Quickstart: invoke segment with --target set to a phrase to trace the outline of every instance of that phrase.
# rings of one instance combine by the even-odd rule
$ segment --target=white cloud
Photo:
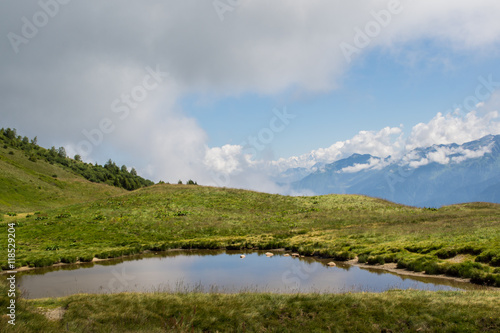
[[[437,149],[436,151],[432,152],[431,152],[427,155],[430,163],[435,162],[441,164],[448,164],[450,160],[446,153],[447,152],[442,149]]]
[[[466,142],[476,140],[489,134],[500,134],[499,112],[495,111],[490,112],[482,116],[478,116],[474,110],[462,117],[450,114],[445,115],[438,113],[432,120],[427,123],[420,123],[414,126],[406,143],[406,149],[411,150],[418,147],[428,147],[437,144],[448,144],[453,143],[462,144]]]
[[[294,168],[301,167],[310,168],[317,163],[331,163],[339,159],[350,156],[355,153],[364,154],[370,154],[381,158],[396,154],[401,150],[402,140],[402,129],[398,127],[386,127],[378,131],[361,131],[351,139],[344,141],[339,141],[327,148],[321,148],[300,156],[295,156],[285,159],[280,159],[273,163],[279,170],[283,171],[289,168]]]
[[[344,168],[339,171],[339,173],[353,173],[368,169],[380,169],[384,166],[387,165],[385,164],[383,159],[375,158],[371,157],[368,161],[369,162],[365,164],[357,163],[352,166],[349,166]]]
[[[228,173],[234,186],[279,190],[265,175],[293,167],[311,167],[318,162],[329,163],[354,153],[367,153],[381,157],[397,154],[403,149],[401,128],[385,128],[379,131],[362,131],[352,138],[306,154],[269,163],[249,160],[238,145],[207,148],[207,135],[195,120],[185,115],[177,102],[186,94],[208,92],[219,98],[244,92],[254,92],[271,95],[295,86],[307,91],[328,91],[334,89],[340,76],[349,68],[339,46],[341,42],[353,43],[356,27],[362,27],[373,18],[369,11],[386,9],[388,1],[373,0],[364,2],[311,0],[245,1],[221,23],[210,1],[131,1],[125,6],[118,0],[105,2],[71,2],[33,39],[15,55],[7,38],[1,40],[0,84],[1,120],[39,136],[41,144],[49,146],[69,141],[68,152],[75,153],[79,142],[85,139],[81,131],[96,129],[103,117],[109,117],[117,127],[93,151],[87,159],[101,161],[110,158],[134,163],[148,178],[169,180],[194,178],[201,183],[214,183],[211,172]],[[500,2],[493,0],[430,1],[402,1],[403,10],[368,46],[392,49],[418,39],[435,39],[449,43],[454,47],[477,50],[499,42],[500,30],[497,14],[500,10]],[[468,141],[489,133],[500,134],[496,111],[483,118],[470,113],[464,120],[439,114],[427,124],[419,124],[412,130],[406,148],[444,143]],[[145,67],[157,65],[169,75],[169,79],[150,95],[124,120],[117,118],[110,108],[112,102],[141,82],[145,74]],[[35,2],[4,1],[0,5],[0,31],[20,33],[22,18],[41,10]]]
[[[411,161],[408,165],[412,168],[418,168],[418,167],[426,165],[430,163],[430,161],[426,158],[421,158],[423,159]]]
[[[485,146],[480,149],[476,150],[460,149],[459,155],[460,154],[462,155],[458,156],[455,156],[451,157],[451,161],[455,163],[460,163],[468,159],[478,158],[483,156],[487,153],[491,153],[492,149],[491,145],[487,146]]]
[[[467,149],[463,147],[448,147],[434,146],[430,148],[430,151],[427,151],[425,156],[419,156],[417,151],[412,151],[408,153],[403,157],[402,162],[408,164],[412,168],[417,168],[432,163],[446,164],[453,163],[461,163],[469,159],[478,158],[483,156],[487,153],[490,153],[492,149],[492,145],[490,144],[474,149]]]

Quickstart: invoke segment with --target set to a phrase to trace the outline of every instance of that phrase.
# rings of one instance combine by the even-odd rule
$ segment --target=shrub
[[[106,259],[110,257],[110,255],[108,251],[103,251],[103,252],[96,254],[96,257],[100,259]]]
[[[358,256],[358,262],[361,263],[366,263],[369,256],[368,254],[362,254]]]
[[[382,256],[385,263],[389,263],[396,262],[398,261],[400,256],[399,254],[392,253],[390,254],[384,254],[380,256]]]
[[[69,255],[64,255],[66,256],[62,256],[60,260],[62,263],[66,263],[70,264],[71,263],[75,263],[78,259],[78,257],[77,256]]]
[[[412,271],[419,272],[426,271],[433,272],[437,270],[439,267],[434,259],[429,257],[421,257],[417,258],[402,258],[398,259],[397,264],[397,268],[405,268]],[[430,273],[428,274],[434,274]]]
[[[313,256],[315,253],[316,252],[314,248],[310,246],[303,246],[299,247],[298,251],[301,255],[308,256]],[[266,249],[268,249],[277,248],[281,246],[277,245],[276,247],[270,247]]]
[[[496,255],[498,256],[493,257],[490,262],[490,265],[493,266],[497,267],[500,266],[500,255]]]
[[[483,252],[476,257],[475,261],[478,262],[486,263],[490,263],[492,260],[496,255],[496,253],[491,250]]]
[[[119,257],[123,255],[123,251],[121,250],[111,250],[110,252],[109,250],[108,257],[111,258],[115,258]]]
[[[367,259],[367,263],[370,265],[382,264],[381,265],[385,264],[385,261],[383,257],[384,256],[378,255],[374,256],[369,256]]]
[[[93,260],[94,256],[92,255],[83,255],[85,256],[80,256],[79,259],[81,262],[91,262]]]
[[[491,286],[500,287],[500,274],[496,274],[486,273],[476,270],[472,272],[471,277],[471,282],[476,284],[483,285],[487,285]]]
[[[447,259],[455,257],[457,254],[457,250],[454,248],[442,248],[436,252],[437,257],[441,259]]]
[[[477,255],[481,253],[482,249],[480,248],[475,247],[471,245],[466,245],[458,249],[458,253],[461,254],[466,254]]]
[[[482,270],[482,265],[476,262],[466,261],[461,263],[455,264],[449,264],[445,266],[444,270],[447,275],[458,277],[467,278],[471,278],[474,272],[478,270]]]
[[[424,265],[424,268],[425,274],[432,275],[436,275],[444,273],[442,268],[438,263],[434,261],[430,261]]]
[[[35,267],[45,267],[53,265],[57,261],[53,258],[49,258],[45,257],[47,258],[38,258],[34,260],[34,261],[29,264],[31,264]]]
[[[335,260],[340,261],[347,261],[352,259],[356,256],[354,254],[347,251],[343,251],[339,252],[334,252],[333,257]]]

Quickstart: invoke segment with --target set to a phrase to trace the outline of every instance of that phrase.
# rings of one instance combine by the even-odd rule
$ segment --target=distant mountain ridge
[[[444,205],[467,202],[482,201],[500,203],[500,136],[489,135],[480,139],[462,144],[435,145],[424,148],[417,148],[405,154],[399,158],[388,157],[384,159],[366,154],[354,154],[347,158],[328,164],[297,181],[291,183],[291,189],[298,191],[311,191],[317,194],[328,194],[332,193],[349,194],[362,194],[386,199],[399,203],[416,206],[438,207]]]

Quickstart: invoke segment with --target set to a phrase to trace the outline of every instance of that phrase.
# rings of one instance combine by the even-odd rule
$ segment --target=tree
[[[180,185],[184,184],[183,183],[182,180],[179,180],[178,183]]]
[[[35,136],[31,141],[31,142],[33,145],[37,145],[37,136]]]
[[[8,128],[5,131],[5,136],[10,139],[11,139],[11,140],[16,138],[17,134],[16,129],[12,129]]]
[[[29,142],[29,140],[27,136],[24,136],[22,140],[23,144],[28,144]]]
[[[58,152],[58,156],[62,158],[66,158],[67,156],[66,152],[64,147],[59,147]]]
[[[122,165],[121,170],[121,172],[127,174],[128,173],[128,169],[127,169],[126,165]]]
[[[80,162],[81,162],[81,156],[78,154],[74,156],[74,160]]]
[[[132,168],[130,172],[131,175],[133,176],[137,176],[137,172],[135,168]]]

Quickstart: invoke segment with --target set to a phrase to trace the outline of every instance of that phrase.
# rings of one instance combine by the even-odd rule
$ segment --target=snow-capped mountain
[[[355,194],[363,194],[382,198],[409,205],[433,207],[464,202],[483,201],[500,203],[500,136],[489,135],[477,140],[462,144],[434,145],[430,147],[414,149],[397,158],[388,157],[384,159],[366,154],[362,155],[356,154],[329,164],[311,173],[298,181],[291,183],[292,189],[298,191],[305,190],[320,194],[340,193]]]

